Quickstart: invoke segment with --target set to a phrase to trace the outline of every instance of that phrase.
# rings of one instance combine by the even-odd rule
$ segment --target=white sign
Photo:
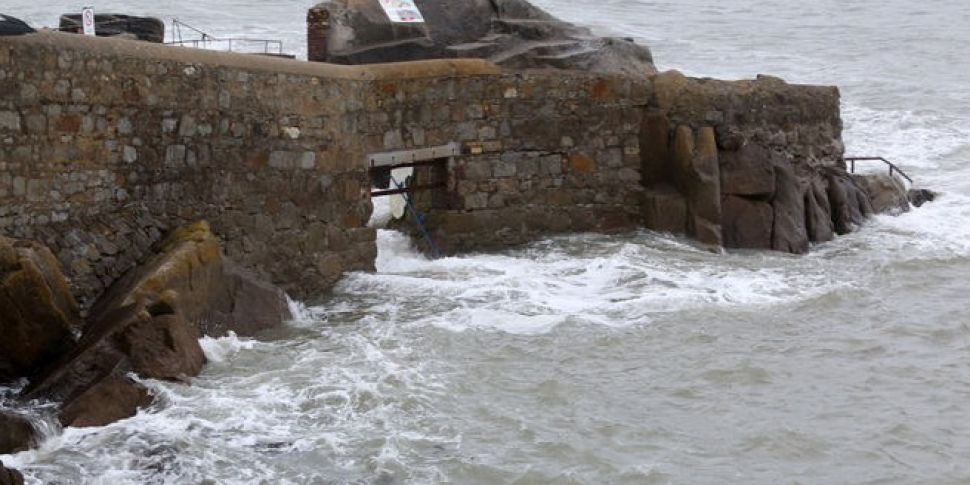
[[[83,31],[84,35],[89,36],[96,36],[95,25],[95,15],[93,7],[85,7],[82,11],[82,19]]]
[[[397,23],[424,23],[423,17],[413,0],[378,0],[391,21]]]

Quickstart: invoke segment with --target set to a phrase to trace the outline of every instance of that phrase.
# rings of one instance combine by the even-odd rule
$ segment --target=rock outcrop
[[[16,240],[0,237],[0,333],[3,337],[0,341],[0,382],[28,376],[37,371],[39,366],[67,350],[75,342],[74,333],[80,331],[81,323],[78,306],[62,273],[59,262],[46,247],[31,241]]]
[[[484,58],[504,67],[516,69],[535,68],[556,68],[628,75],[640,78],[656,72],[650,50],[626,38],[604,38],[593,35],[590,30],[558,19],[523,0],[478,0],[457,2],[449,0],[417,0],[416,4],[425,16],[425,24],[392,24],[378,2],[357,0],[332,0],[313,7],[308,15],[311,61],[351,64],[364,64],[446,58]],[[326,43],[325,49],[315,44]]]
[[[95,14],[95,31],[97,36],[108,37],[128,37],[132,39],[155,43],[164,43],[165,24],[159,19],[151,17],[141,17],[119,14]],[[60,30],[66,32],[83,33],[81,14],[65,14],[60,17]]]
[[[866,175],[853,175],[853,179],[867,193],[873,212],[878,213],[885,213],[897,214],[911,210],[906,186],[899,178],[884,174],[868,174]]]
[[[835,235],[850,232],[874,212],[901,210],[905,202],[905,191],[890,179],[856,177],[845,172],[838,88],[792,85],[774,77],[760,76],[757,80],[733,82],[688,78],[675,71],[653,77],[655,93],[641,132],[642,181],[646,189],[643,211],[646,226],[653,229],[685,234],[703,243],[734,248],[769,249],[793,253],[806,253],[811,244],[831,240]]]
[[[0,455],[16,453],[28,449],[35,438],[35,429],[29,420],[20,416],[3,412],[0,412]]]
[[[5,468],[1,461],[0,463],[0,485],[24,485],[24,479],[21,473],[16,470]]]
[[[156,255],[118,281],[92,309],[88,325],[78,345],[32,382],[27,390],[28,397],[44,397],[63,403],[60,419],[65,426],[98,426],[131,416],[151,401],[150,393],[129,376],[174,381],[182,381],[198,375],[204,366],[205,358],[198,341],[202,334],[221,335],[231,330],[248,335],[281,323],[288,315],[285,297],[279,289],[262,283],[224,258],[219,241],[210,231],[208,224],[201,222],[175,230],[161,245]]]

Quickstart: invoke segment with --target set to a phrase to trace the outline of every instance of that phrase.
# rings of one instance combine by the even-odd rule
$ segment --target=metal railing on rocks
[[[890,178],[891,177],[898,174],[906,180],[912,185],[914,183],[912,178],[908,175],[894,163],[882,157],[845,157],[842,159],[847,165],[849,173],[855,173],[856,169],[856,162],[876,161],[880,161],[888,166]]]

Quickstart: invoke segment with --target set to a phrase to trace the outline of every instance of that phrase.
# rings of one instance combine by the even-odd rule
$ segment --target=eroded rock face
[[[219,335],[232,330],[248,335],[281,323],[288,315],[285,297],[279,289],[260,282],[224,258],[219,241],[204,221],[175,230],[160,246],[157,254],[119,280],[92,309],[87,328],[78,345],[30,384],[27,397],[43,397],[64,403],[60,419],[65,426],[98,426],[131,416],[151,401],[150,393],[127,375],[134,374],[140,377],[174,381],[186,380],[199,374],[206,361],[198,340],[203,333]]]
[[[654,96],[644,122],[640,143],[645,189],[644,217],[647,228],[675,232],[675,228],[686,227],[686,234],[705,244],[714,244],[720,237],[725,247],[775,250],[793,253],[807,252],[811,244],[831,240],[835,235],[851,232],[873,213],[902,210],[908,205],[903,187],[889,177],[855,177],[845,172],[839,94],[837,88],[791,85],[777,78],[762,76],[755,80],[734,82],[688,78],[674,71],[653,77]],[[682,197],[688,210],[683,221],[671,220],[672,210],[663,219],[656,217],[659,200],[654,194],[665,194],[663,201],[675,200],[671,188]],[[707,150],[702,157],[695,154]]]
[[[0,237],[0,336],[0,381],[9,380],[32,375],[40,366],[70,348],[74,342],[74,333],[80,331],[81,322],[78,308],[56,258],[47,248],[35,242],[9,239]]]
[[[392,24],[377,2],[361,0],[332,0],[312,7],[309,17],[310,60],[346,64],[363,64],[443,58],[484,58],[502,66],[516,69],[535,68],[571,69],[642,77],[656,72],[649,49],[624,38],[604,38],[593,35],[590,30],[559,20],[524,0],[475,0],[458,2],[450,0],[415,0],[425,18],[426,24]],[[314,44],[325,43],[326,48]]]

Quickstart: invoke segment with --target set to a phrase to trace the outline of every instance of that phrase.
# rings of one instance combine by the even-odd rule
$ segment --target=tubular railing
[[[856,167],[856,162],[861,161],[880,161],[889,167],[889,173],[890,177],[897,173],[912,185],[914,183],[912,178],[909,176],[894,163],[882,157],[844,157],[843,161],[847,163],[849,173],[855,173]]]
[[[262,45],[262,54],[283,55],[283,43],[279,40],[256,39],[244,38],[219,38],[211,35],[176,19],[172,19],[172,41],[165,44],[179,46],[209,49],[217,45],[225,45],[225,51],[233,52],[234,43],[237,47],[241,45],[251,44]],[[188,30],[198,34],[201,38],[184,40],[182,37],[182,27]],[[272,50],[276,52],[271,52],[271,45]]]

